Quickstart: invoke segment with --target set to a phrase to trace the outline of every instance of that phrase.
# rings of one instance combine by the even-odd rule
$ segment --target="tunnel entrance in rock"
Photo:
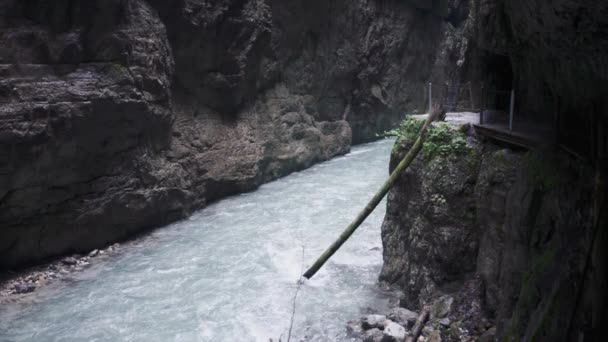
[[[520,147],[531,148],[540,144],[544,141],[550,140],[552,132],[544,123],[540,124],[534,121],[534,113],[521,111],[522,108],[527,108],[524,102],[527,101],[521,96],[526,89],[516,89],[516,76],[510,55],[489,51],[485,51],[481,60],[483,76],[482,107],[480,118],[480,123],[477,127],[478,132],[496,140]]]
[[[485,83],[487,88],[486,107],[494,109],[501,112],[508,113],[510,102],[510,93],[513,88],[514,78],[514,74],[512,64],[509,56],[490,53],[487,53],[485,60],[486,78],[486,82]]]

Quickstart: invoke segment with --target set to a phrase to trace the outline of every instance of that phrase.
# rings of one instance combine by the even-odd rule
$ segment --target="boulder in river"
[[[374,329],[367,330],[364,335],[363,340],[365,342],[381,342],[382,340],[384,335],[383,331],[377,328],[372,328]]]
[[[14,292],[18,294],[23,294],[33,292],[36,288],[37,287],[33,284],[29,283],[21,283],[14,286]]]
[[[354,321],[350,321],[348,322],[346,327],[347,335],[352,338],[360,338],[362,337],[364,333],[364,329],[362,327],[361,321],[355,320]]]
[[[386,323],[384,328],[382,342],[400,342],[404,340],[406,333],[406,331],[404,327],[396,323],[389,320]]]
[[[408,310],[404,308],[394,308],[390,310],[390,311],[387,317],[391,320],[407,328],[411,328],[415,323],[419,315],[418,313]]]
[[[61,260],[64,265],[72,266],[77,264],[78,260],[76,258],[72,257],[67,257]]]
[[[369,315],[364,317],[361,324],[363,329],[367,330],[375,328],[381,329],[385,329],[384,328],[386,320],[386,316],[382,315],[372,314],[374,315]]]

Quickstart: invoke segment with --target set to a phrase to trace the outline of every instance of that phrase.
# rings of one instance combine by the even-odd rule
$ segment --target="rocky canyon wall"
[[[423,88],[436,64],[437,47],[444,38],[444,24],[436,7],[401,1],[203,0],[160,1],[156,0],[0,0],[0,237],[0,268],[7,268],[66,253],[86,251],[129,236],[143,229],[173,221],[223,196],[253,189],[260,184],[348,151],[351,144],[369,141],[398,121],[405,111],[424,107]]]
[[[446,294],[454,299],[453,322],[476,333],[509,341],[600,341],[605,317],[606,266],[601,257],[606,246],[605,213],[607,130],[608,33],[607,2],[569,0],[551,1],[512,1],[476,0],[470,2],[469,33],[461,78],[495,87],[512,87],[516,93],[516,119],[527,120],[555,133],[546,146],[530,152],[520,151],[480,140],[471,132],[467,134],[466,153],[421,156],[389,195],[387,215],[382,229],[385,262],[381,278],[404,289],[403,306],[418,308]],[[412,142],[403,138],[395,147],[392,167]],[[495,330],[477,316],[479,312],[495,323]],[[449,331],[446,327],[443,336],[449,340]]]
[[[405,293],[401,304],[407,308],[418,309],[446,295],[454,301],[450,317],[453,326],[466,329],[475,335],[491,334],[489,322],[496,324],[498,337],[511,341],[530,340],[570,341],[567,332],[570,326],[578,334],[591,334],[591,322],[584,317],[591,312],[589,306],[579,313],[581,286],[593,234],[593,170],[588,166],[560,150],[547,149],[537,152],[518,151],[481,141],[467,126],[452,129],[448,139],[440,142],[439,153],[427,148],[403,176],[389,195],[387,213],[382,229],[384,263],[381,279],[402,288]],[[414,142],[406,136],[398,142],[393,152],[391,167],[395,166]],[[448,341],[450,333],[447,329],[443,332]]]

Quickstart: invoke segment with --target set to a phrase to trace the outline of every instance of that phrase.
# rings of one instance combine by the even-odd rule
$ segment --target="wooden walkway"
[[[486,123],[474,125],[477,134],[509,144],[528,149],[531,149],[552,141],[553,139],[553,131],[544,127],[539,125],[523,124],[516,125],[512,131],[509,128],[508,123]]]
[[[448,112],[445,121],[460,124],[471,124],[474,128],[477,135],[522,148],[531,149],[554,141],[554,131],[550,124],[545,125],[518,120],[513,123],[513,130],[509,130],[509,123],[508,114],[499,112],[493,112],[487,111],[484,117],[484,123],[480,125],[480,116],[479,112]],[[426,120],[429,114],[421,114],[419,115],[413,115],[410,117],[422,120]]]

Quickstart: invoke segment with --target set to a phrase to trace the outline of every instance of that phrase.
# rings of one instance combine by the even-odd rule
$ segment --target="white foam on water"
[[[118,255],[104,260],[99,259],[88,269],[76,275],[73,282],[56,284],[36,292],[28,302],[16,302],[0,309],[0,341],[203,341],[263,341],[285,339],[290,322],[296,283],[302,272],[302,245],[304,245],[304,269],[312,264],[365,205],[388,176],[388,163],[393,141],[385,140],[353,148],[352,153],[265,185],[256,191],[231,197],[213,204],[182,221],[165,227],[122,247]],[[345,333],[345,322],[360,316],[368,306],[383,310],[387,300],[377,290],[377,278],[382,262],[382,252],[371,248],[380,246],[380,227],[384,213],[384,202],[313,278],[304,282],[299,291],[292,341],[349,341]]]

